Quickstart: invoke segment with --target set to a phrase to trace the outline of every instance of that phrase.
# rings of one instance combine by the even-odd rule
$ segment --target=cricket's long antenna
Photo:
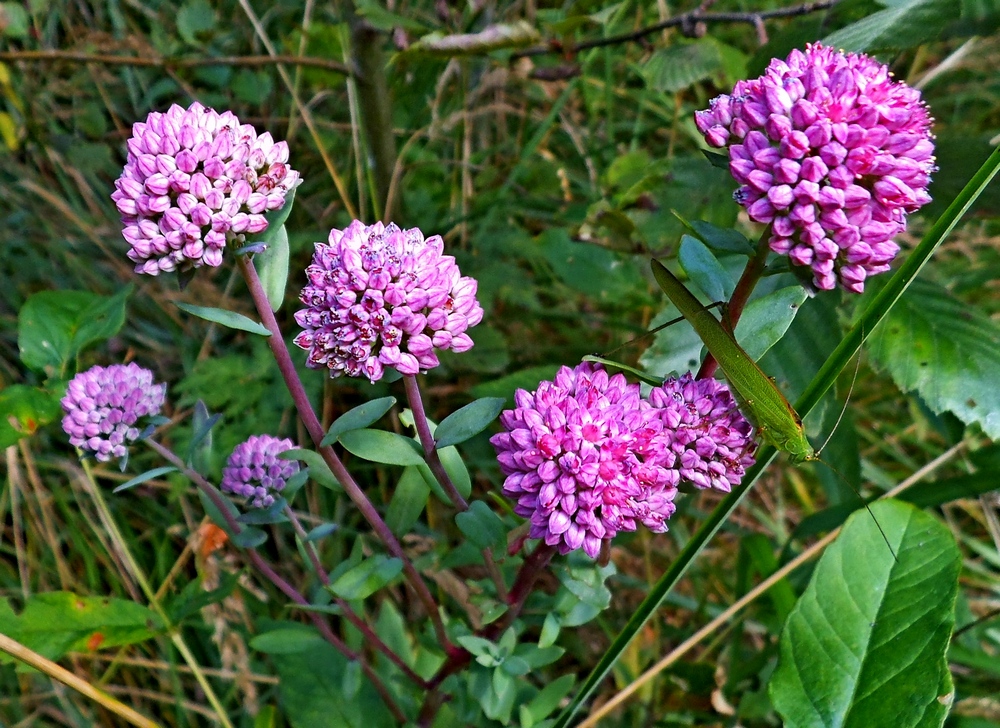
[[[819,449],[815,453],[817,457],[821,454],[837,431],[844,417],[855,387],[859,372],[861,359],[861,349],[866,339],[863,324],[863,319],[860,319],[861,340],[855,355],[855,368],[848,393],[841,411],[834,426],[828,436]]]
[[[858,490],[846,477],[830,464],[823,460],[816,457],[814,460],[823,464],[842,480],[846,484],[848,485],[862,503],[874,522],[882,537],[894,560],[898,562],[898,557],[887,537],[885,532],[874,515],[867,500],[865,500]]]
[[[670,326],[685,320],[685,316],[678,316],[623,343],[616,347],[601,354],[601,358],[606,358],[612,354],[622,349],[646,338]],[[705,309],[710,309],[724,306],[726,302],[720,301],[705,305]]]

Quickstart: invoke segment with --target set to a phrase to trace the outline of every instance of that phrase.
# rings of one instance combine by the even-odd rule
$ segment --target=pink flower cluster
[[[299,465],[297,461],[280,459],[278,455],[296,447],[290,439],[281,439],[266,435],[252,436],[237,446],[231,454],[223,471],[221,486],[222,490],[247,498],[249,506],[256,508],[268,508],[275,502],[275,495],[283,490],[288,480],[299,471]]]
[[[256,234],[266,230],[265,212],[282,208],[289,192],[299,183],[299,174],[288,166],[288,148],[285,142],[275,143],[268,132],[259,136],[250,124],[242,124],[232,112],[219,113],[196,102],[186,110],[174,104],[166,113],[151,112],[145,121],[133,124],[133,135],[128,141],[128,160],[111,196],[122,216],[123,236],[131,247],[128,257],[136,263],[135,272],[156,275],[162,272],[220,265],[229,234]]]
[[[141,431],[137,425],[140,418],[158,415],[164,403],[166,384],[153,384],[153,373],[133,363],[126,365],[96,366],[78,374],[69,382],[66,394],[60,402],[65,413],[61,426],[68,436],[72,445],[92,455],[102,462],[127,456],[127,445],[139,438]]]
[[[892,239],[905,228],[905,215],[930,201],[926,188],[935,169],[930,117],[918,91],[892,79],[888,67],[867,56],[841,52],[816,44],[792,52],[786,60],[774,59],[762,77],[737,83],[732,94],[714,98],[709,110],[696,112],[696,125],[713,147],[728,147],[731,173],[741,186],[734,195],[753,221],[772,224],[770,247],[776,253],[787,254],[794,265],[811,267],[814,286],[828,291],[838,283],[849,291],[861,293],[866,277],[886,271],[899,249]]]
[[[666,531],[678,485],[684,480],[698,487],[727,491],[741,480],[756,448],[751,425],[741,416],[726,385],[712,380],[694,380],[691,375],[669,380],[643,400],[638,384],[629,384],[621,373],[611,376],[600,366],[583,362],[574,369],[562,367],[553,382],[543,381],[533,393],[518,389],[515,395],[516,409],[503,411],[500,418],[504,431],[491,438],[505,479],[503,491],[515,501],[514,512],[530,520],[529,537],[542,539],[563,553],[580,548],[595,558],[603,543],[622,531],[634,531],[640,522],[655,532]]]
[[[395,224],[367,226],[355,220],[346,230],[331,230],[328,244],[316,243],[312,264],[305,269],[310,283],[303,288],[300,299],[307,307],[295,313],[295,320],[305,330],[294,339],[296,345],[308,351],[307,367],[330,369],[330,376],[366,376],[373,383],[383,376],[385,367],[391,367],[408,376],[439,365],[435,350],[467,351],[474,345],[466,330],[482,321],[483,311],[476,299],[477,281],[462,276],[452,256],[443,255],[443,241],[439,235],[425,239],[419,229],[400,230]]]

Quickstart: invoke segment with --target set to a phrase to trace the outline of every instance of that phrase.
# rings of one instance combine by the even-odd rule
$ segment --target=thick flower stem
[[[228,529],[236,536],[244,528],[231,513],[227,503],[215,488],[199,473],[188,467],[186,463],[171,450],[150,437],[143,441],[162,457],[176,467],[206,495],[222,516]],[[378,675],[359,655],[348,647],[333,631],[320,614],[310,610],[308,616],[323,637],[349,660],[360,662],[363,671],[383,698],[388,708],[401,723],[406,721],[405,715],[395,703],[391,694]],[[254,549],[249,548],[242,551],[248,562],[262,575],[299,606],[310,607],[310,602],[296,589],[274,570],[268,562]]]
[[[414,425],[423,448],[429,467],[457,509],[463,512],[469,509],[468,503],[457,489],[444,467],[439,455],[426,415],[416,375],[404,375],[403,379],[408,402],[413,413]],[[490,548],[482,549],[485,566],[497,591],[499,599],[504,602],[507,598],[507,590]]]
[[[405,575],[431,619],[437,638],[447,653],[455,650],[447,636],[437,605],[426,584],[383,519],[331,447],[321,445],[325,433],[298,375],[278,325],[252,261],[245,255],[237,256],[238,265],[264,325],[271,333],[267,340],[282,376],[291,395],[299,415],[317,450],[345,491],[392,556],[401,559]]]
[[[769,250],[769,241],[771,234],[771,226],[767,225],[759,240],[755,254],[750,258],[742,274],[724,311],[722,318],[722,323],[732,334],[750,296],[766,269],[766,263]],[[710,352],[703,361],[696,378],[701,379],[712,377],[717,369],[718,363]]]
[[[418,675],[394,652],[380,638],[371,628],[351,607],[346,601],[334,595],[332,600],[341,610],[345,618],[361,632],[365,639],[377,650],[381,652],[412,681],[419,686],[426,688],[426,682]],[[317,575],[324,587],[329,587],[331,583],[329,575],[323,567],[313,542],[307,540],[307,535],[296,514],[290,507],[286,507],[284,511],[290,522]]]

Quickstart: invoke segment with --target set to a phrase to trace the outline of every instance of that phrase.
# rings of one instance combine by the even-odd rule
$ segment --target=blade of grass
[[[817,373],[793,407],[804,418],[816,405],[860,347],[866,334],[871,332],[889,311],[939,246],[1000,170],[1000,147],[987,159],[892,277],[886,286],[873,300]],[[771,446],[763,446],[758,453],[758,461],[747,473],[743,482],[723,499],[694,534],[673,563],[655,584],[595,667],[572,700],[560,713],[553,728],[567,728],[572,718],[607,675],[626,647],[656,611],[667,594],[678,582],[707,543],[737,506],[777,453]]]

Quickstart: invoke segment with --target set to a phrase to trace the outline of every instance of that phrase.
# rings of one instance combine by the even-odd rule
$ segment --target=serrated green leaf
[[[507,529],[502,520],[489,507],[484,501],[472,501],[468,510],[457,514],[455,518],[459,530],[473,543],[481,549],[491,549],[506,542]]]
[[[911,48],[935,39],[949,22],[955,19],[956,11],[954,0],[898,0],[885,9],[872,14],[827,36],[822,42],[827,45],[847,51],[860,52]]]
[[[163,466],[148,470],[137,476],[114,488],[113,493],[118,493],[130,489],[148,481],[169,473],[178,471],[178,468],[171,466]]]
[[[22,438],[30,436],[40,427],[55,420],[61,412],[59,398],[52,393],[42,389],[25,385],[11,385],[0,391],[0,450],[15,444]]]
[[[946,656],[953,625],[961,557],[950,531],[929,515],[898,501],[881,501],[850,518],[837,540],[823,555],[806,590],[790,616],[781,635],[779,663],[768,688],[774,704],[789,728],[804,726],[890,726],[904,728],[920,725],[926,710],[938,701],[943,672],[949,672]],[[882,531],[896,553],[895,559],[883,539]]]
[[[418,445],[411,439],[391,432],[364,429],[350,431],[341,435],[339,439],[342,445],[351,453],[368,461],[385,464],[398,465],[421,465],[425,464]]]
[[[719,262],[706,245],[699,240],[688,235],[683,235],[681,241],[678,257],[679,262],[689,277],[712,302],[717,302],[727,300],[731,297],[735,284],[731,276]]]
[[[966,424],[977,423],[991,439],[1000,438],[1000,338],[1000,327],[973,307],[965,304],[934,283],[916,280],[867,340],[872,361],[888,372],[903,391],[916,391],[931,410],[937,413],[950,411]]]
[[[642,74],[646,81],[648,87],[658,92],[675,93],[683,90],[697,82],[708,78],[722,67],[721,57],[718,49],[714,43],[706,41],[692,43],[676,44],[655,52],[641,69]]]
[[[345,599],[352,600],[365,598],[386,585],[394,579],[401,573],[403,566],[401,559],[378,554],[372,557],[365,559],[358,565],[350,569],[338,578],[328,587],[331,592]]]
[[[344,413],[333,422],[321,443],[322,446],[330,445],[336,442],[343,433],[354,430],[365,429],[379,420],[397,401],[395,397],[389,396],[369,401]]]
[[[283,224],[276,231],[272,239],[265,250],[254,257],[254,265],[272,311],[278,311],[283,303],[289,271],[289,246],[287,232]]]
[[[270,331],[263,325],[239,313],[217,308],[205,307],[179,302],[175,302],[176,306],[182,310],[195,316],[211,322],[217,323],[225,327],[265,336],[271,336]]]
[[[485,429],[495,420],[504,406],[505,399],[497,397],[489,397],[475,400],[449,415],[439,423],[434,434],[436,446],[442,448],[458,444],[464,442]]]

